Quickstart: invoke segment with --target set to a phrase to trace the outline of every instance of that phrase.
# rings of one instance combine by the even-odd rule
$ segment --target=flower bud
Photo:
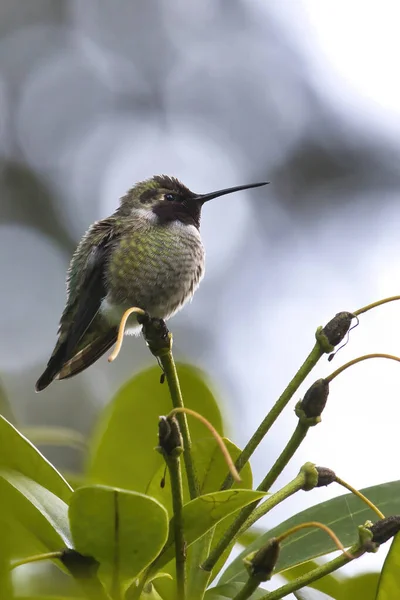
[[[280,546],[279,541],[275,538],[271,538],[266,544],[257,551],[250,554],[243,560],[250,577],[256,577],[260,582],[269,580],[271,577],[279,556]]]
[[[320,417],[325,407],[329,392],[329,382],[324,379],[319,379],[313,383],[311,387],[307,391],[300,403],[299,407],[304,413],[307,418],[311,418]]]

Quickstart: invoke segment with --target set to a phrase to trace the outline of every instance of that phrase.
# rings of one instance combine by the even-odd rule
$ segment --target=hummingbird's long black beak
[[[270,182],[263,182],[227,188],[206,194],[200,194],[196,195],[191,199],[197,200],[202,203],[204,203],[212,199],[228,194],[247,189],[263,186]]]

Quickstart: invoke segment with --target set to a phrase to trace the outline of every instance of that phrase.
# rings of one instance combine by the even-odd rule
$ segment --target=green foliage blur
[[[156,451],[158,418],[171,412],[171,403],[167,385],[160,385],[160,370],[155,367],[139,373],[122,387],[101,414],[87,447],[84,471],[64,478],[24,436],[3,416],[0,420],[0,600],[126,599],[155,600],[176,600],[173,525],[170,484],[161,454]],[[249,463],[241,472],[242,481],[230,490],[218,491],[227,473],[227,466],[213,436],[202,423],[189,417],[195,463],[200,486],[200,497],[190,501],[184,476],[184,528],[188,554],[188,569],[195,568],[195,546],[208,533],[211,542],[218,539],[238,510],[265,494],[252,490],[252,477]],[[374,514],[355,497],[349,494],[312,507],[287,520],[272,531],[250,530],[239,539],[244,551],[220,574],[231,548],[216,565],[203,597],[207,600],[226,600],[237,596],[248,576],[241,559],[257,549],[269,538],[298,523],[314,520],[329,524],[347,548],[357,540],[356,523],[363,523]],[[358,598],[365,600],[391,600],[398,587],[397,565],[400,555],[399,544],[395,538],[380,579],[378,572],[345,579],[331,575],[315,583],[312,598],[347,600]],[[308,530],[293,536],[284,544],[275,571],[290,581],[314,567],[312,560],[336,549],[331,539],[320,531]],[[224,436],[224,425],[218,403],[204,374],[190,365],[178,365],[178,373],[186,406],[202,414]],[[400,513],[400,481],[371,487],[365,493],[386,515]],[[77,445],[76,433],[54,429],[47,432],[52,444],[56,443]],[[240,451],[229,439],[225,443],[234,461]],[[147,573],[147,583],[138,597],[136,581]],[[251,595],[252,600],[265,597],[266,589],[259,588]],[[307,599],[310,592],[306,589],[297,593],[297,598]],[[42,430],[37,436],[43,441],[45,437]]]

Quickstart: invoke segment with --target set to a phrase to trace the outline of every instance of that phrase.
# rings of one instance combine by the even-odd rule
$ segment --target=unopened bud
[[[250,577],[254,577],[260,581],[268,581],[271,577],[279,556],[280,544],[277,538],[271,538],[266,544],[257,551],[250,554],[243,561]]]
[[[332,351],[334,347],[342,341],[350,328],[351,322],[354,317],[352,313],[345,311],[336,314],[334,318],[329,321],[322,329],[317,332],[317,337],[323,344],[325,341],[324,350],[328,353]]]
[[[378,521],[369,528],[373,536],[372,541],[379,545],[383,544],[390,539],[400,531],[400,515],[393,515],[395,516],[390,516],[379,521]]]
[[[313,383],[311,387],[307,391],[302,400],[299,407],[304,413],[307,418],[311,418],[320,417],[325,407],[329,393],[329,382],[324,379],[319,379]]]
[[[327,486],[336,481],[336,474],[331,469],[324,467],[316,467],[316,468],[318,475],[318,482],[316,486],[317,487]]]
[[[159,421],[158,430],[159,443],[158,450],[163,454],[168,455],[166,456],[178,455],[183,451],[183,442],[178,422],[175,416],[169,417],[160,416]]]
[[[83,555],[72,549],[67,548],[61,553],[60,560],[64,566],[68,569],[73,576],[78,579],[88,579],[96,575],[100,564],[92,557]]]

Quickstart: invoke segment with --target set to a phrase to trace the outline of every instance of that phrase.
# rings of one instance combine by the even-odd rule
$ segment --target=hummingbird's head
[[[176,221],[199,228],[200,224],[201,209],[204,203],[214,198],[227,194],[246,189],[266,185],[266,182],[228,188],[205,194],[196,194],[190,190],[176,178],[163,175],[159,175],[138,183],[121,199],[121,204],[118,210],[119,214],[128,215],[138,210],[148,211],[149,218],[157,218],[160,225]]]

